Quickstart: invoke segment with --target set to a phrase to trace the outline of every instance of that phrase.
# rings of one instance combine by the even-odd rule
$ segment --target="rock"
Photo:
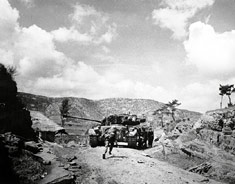
[[[232,129],[229,127],[224,127],[222,130],[222,131],[224,134],[225,135],[232,135]]]
[[[234,139],[235,137],[235,131],[234,129],[231,135]]]
[[[200,181],[201,182],[209,182],[209,179],[207,178]]]
[[[206,162],[204,163],[203,163],[197,166],[192,167],[187,170],[190,172],[195,172],[193,173],[203,174],[208,172],[212,167],[211,163]]]
[[[44,178],[47,174],[47,172],[44,172],[41,176],[41,178]]]
[[[71,166],[68,164],[67,163],[64,167],[65,170],[69,170],[67,169]]]
[[[81,166],[71,166],[70,169],[81,169],[83,167]]]
[[[148,154],[144,153],[142,153],[142,155],[148,157],[152,158],[152,156]]]
[[[73,161],[69,163],[71,165],[69,166],[74,166],[78,164],[74,161]]]
[[[52,151],[48,150],[47,153],[52,154],[53,154]]]
[[[74,160],[78,158],[75,156],[72,157],[68,157],[67,160],[68,162],[72,162]]]
[[[49,160],[45,161],[47,160],[43,160],[43,164],[46,165],[51,165],[51,161],[47,161]]]
[[[76,147],[78,145],[74,142],[76,141],[71,141],[67,143],[67,147]]]
[[[33,155],[36,157],[37,157],[38,161],[39,161],[44,164],[50,164],[54,159],[55,161],[56,156],[54,154],[50,154],[45,151],[47,150],[43,150],[43,151]]]
[[[77,178],[73,175],[69,174],[66,175],[61,177],[58,177],[53,180],[52,179],[50,180],[48,179],[47,181],[45,176],[45,180],[39,184],[75,184],[75,179]]]

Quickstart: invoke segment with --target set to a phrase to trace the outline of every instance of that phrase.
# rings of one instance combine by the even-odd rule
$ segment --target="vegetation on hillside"
[[[64,127],[65,119],[64,117],[69,115],[69,111],[71,107],[71,103],[70,105],[69,100],[70,99],[66,98],[62,100],[60,108],[61,122],[61,126]]]
[[[14,79],[15,73],[16,75],[16,70],[14,67],[10,67],[6,68],[4,65],[0,64],[0,122],[1,120],[0,129],[0,133],[11,132],[15,134],[28,139],[32,139],[36,137],[35,136],[33,129],[31,127],[32,124],[30,114],[24,107],[24,106],[21,101],[17,96],[17,85]]]
[[[40,163],[29,153],[25,150],[25,146],[24,142],[27,140],[36,140],[36,136],[34,131],[32,128],[32,123],[29,111],[25,107],[21,101],[17,96],[17,85],[14,79],[17,73],[15,67],[6,67],[2,64],[0,64],[0,129],[0,183],[34,183],[35,180],[39,179],[44,169],[41,163]]]
[[[174,122],[176,121],[175,117],[175,113],[177,109],[176,107],[182,104],[177,101],[179,100],[174,99],[176,100],[173,100],[165,104],[165,105],[158,109],[153,112],[153,115],[159,115],[161,123],[161,126],[164,127],[164,115],[168,116],[171,115],[173,123]]]

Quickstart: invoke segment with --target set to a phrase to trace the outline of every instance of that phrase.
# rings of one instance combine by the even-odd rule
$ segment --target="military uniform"
[[[105,159],[105,154],[106,154],[108,150],[108,146],[109,148],[109,154],[112,154],[112,150],[114,146],[114,142],[115,144],[117,133],[116,135],[117,130],[114,126],[114,128],[111,127],[105,134],[104,136],[105,138],[105,153],[103,155],[103,159]]]

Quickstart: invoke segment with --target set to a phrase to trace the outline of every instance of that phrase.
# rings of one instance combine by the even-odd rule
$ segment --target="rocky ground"
[[[76,183],[91,184],[121,184],[144,183],[142,184],[161,183],[175,183],[179,184],[190,183],[234,183],[233,177],[235,172],[232,168],[234,168],[234,156],[208,144],[199,141],[193,137],[187,135],[171,141],[166,147],[167,158],[163,157],[161,145],[155,142],[154,147],[144,150],[140,150],[123,147],[115,147],[112,155],[107,155],[107,159],[102,159],[102,155],[104,151],[104,147],[98,147],[92,148],[85,144],[78,144],[74,141],[70,141],[62,144],[52,143],[46,141],[40,143],[40,151],[37,153],[30,152],[30,157],[21,156],[16,159],[26,164],[20,164],[14,168],[17,172],[17,175],[21,177],[20,183],[31,183],[28,179],[32,179],[33,183],[46,184],[72,184]],[[190,156],[181,151],[178,146],[180,141],[185,145],[194,145],[194,150],[187,147],[189,151],[192,151],[193,156]],[[32,146],[36,146],[34,142],[26,143],[29,147],[26,149],[32,151]],[[205,154],[199,154],[199,147],[203,152]],[[176,145],[174,150],[172,145]],[[25,158],[23,161],[19,159]],[[40,165],[39,169],[36,165]],[[198,148],[196,152],[196,147]]]
[[[160,161],[151,157],[151,156],[145,153],[145,151],[126,148],[114,148],[112,155],[107,155],[107,159],[102,159],[102,154],[104,150],[104,147],[98,147],[94,148],[86,147],[75,147],[66,149],[59,147],[54,147],[54,152],[57,156],[59,160],[63,163],[63,167],[67,167],[66,165],[68,158],[74,158],[74,166],[70,165],[67,169],[68,171],[72,171],[76,177],[76,183],[92,184],[94,183],[103,184],[119,184],[126,183],[124,184],[143,183],[143,184],[160,183],[158,184],[165,183],[179,184],[188,183],[221,183],[214,180],[209,179],[203,176],[189,172],[184,170],[170,165],[165,161]]]

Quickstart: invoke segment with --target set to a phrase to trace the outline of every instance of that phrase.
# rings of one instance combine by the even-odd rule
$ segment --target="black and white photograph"
[[[235,184],[235,0],[0,0],[0,184]]]

